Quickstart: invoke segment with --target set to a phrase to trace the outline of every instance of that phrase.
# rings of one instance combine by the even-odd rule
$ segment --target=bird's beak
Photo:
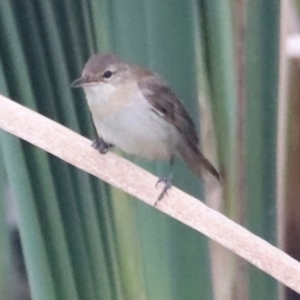
[[[77,79],[71,84],[71,88],[79,88],[83,86],[88,83],[87,79],[83,77],[78,79]]]

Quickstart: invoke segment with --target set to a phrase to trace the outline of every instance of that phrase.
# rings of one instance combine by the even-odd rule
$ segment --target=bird
[[[147,69],[124,61],[118,55],[111,53],[93,54],[85,64],[81,77],[72,83],[72,88],[83,88],[86,98],[98,136],[91,145],[102,154],[107,153],[112,147],[116,147],[129,154],[152,160],[168,160],[172,166],[175,158],[181,158],[198,177],[202,177],[203,172],[207,171],[220,182],[220,174],[199,149],[199,140],[194,123],[184,106],[163,78]],[[156,201],[161,200],[172,185],[172,172],[170,175],[159,179],[156,185],[164,182],[164,186]]]

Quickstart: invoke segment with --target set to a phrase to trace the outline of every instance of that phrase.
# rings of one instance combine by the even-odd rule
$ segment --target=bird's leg
[[[103,139],[98,137],[94,141],[93,139],[92,147],[97,150],[102,154],[106,154],[108,152],[109,148],[113,147],[113,145],[111,144],[106,143]]]
[[[164,184],[164,186],[155,203],[154,202],[154,207],[166,194],[167,196],[167,191],[172,187],[172,183],[173,175],[171,171],[171,169],[173,165],[174,161],[174,157],[172,157],[170,161],[170,175],[167,177],[159,178],[159,179],[156,184],[156,188],[158,185],[158,184],[163,182]]]
[[[159,196],[154,204],[155,207],[157,203],[166,195],[167,195],[167,191],[172,187],[172,175],[168,176],[170,177],[159,178],[159,180],[157,182],[156,187],[157,187],[159,183],[163,182],[164,184],[164,186],[160,194],[159,195]]]

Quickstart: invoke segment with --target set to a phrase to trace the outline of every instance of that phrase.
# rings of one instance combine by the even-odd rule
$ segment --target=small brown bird
[[[197,176],[201,176],[203,170],[209,171],[216,179],[220,180],[219,173],[198,149],[199,140],[192,120],[183,105],[172,92],[165,81],[157,75],[143,68],[126,63],[114,54],[107,53],[93,55],[86,64],[81,77],[72,83],[72,87],[83,87],[92,116],[99,137],[93,142],[92,146],[103,154],[107,152],[109,148],[115,146],[127,153],[153,160],[169,160],[171,166],[176,156],[181,158],[194,172]],[[158,182],[165,182],[164,187],[158,198],[159,201],[171,186],[172,175],[166,178],[161,178]]]

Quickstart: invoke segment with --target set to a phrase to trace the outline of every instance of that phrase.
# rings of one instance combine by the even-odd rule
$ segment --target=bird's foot
[[[106,143],[102,138],[98,138],[94,140],[92,144],[92,147],[97,150],[102,154],[106,154],[111,147],[113,147],[113,145],[111,144]]]
[[[164,186],[161,193],[159,195],[155,203],[154,204],[155,207],[157,203],[166,195],[167,195],[167,191],[172,187],[172,176],[165,178],[161,178],[157,181],[156,185],[156,189],[157,187],[160,183],[164,183]]]

